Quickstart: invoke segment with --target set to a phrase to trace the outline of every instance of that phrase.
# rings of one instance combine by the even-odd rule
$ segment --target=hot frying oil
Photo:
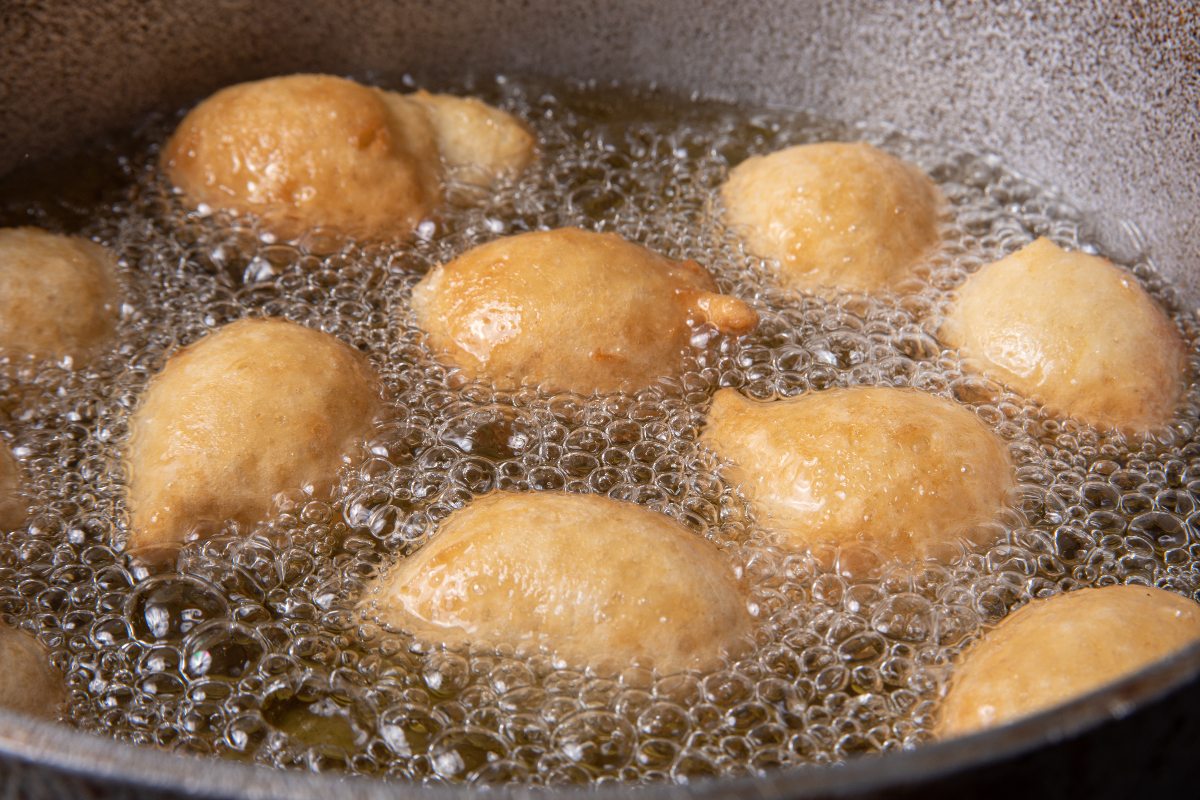
[[[1130,440],[1056,418],[984,378],[969,375],[931,335],[952,291],[973,271],[1044,235],[1069,248],[1099,250],[1133,272],[1195,341],[1195,320],[1156,272],[1135,235],[1110,248],[1112,236],[1055,193],[1010,171],[997,159],[880,128],[832,122],[801,113],[677,99],[648,91],[497,78],[462,87],[521,116],[539,135],[541,163],[490,198],[454,190],[450,209],[408,243],[343,244],[317,230],[290,244],[259,235],[251,221],[188,210],[157,172],[156,153],[179,117],[166,114],[83,156],[10,178],[0,201],[0,225],[30,224],[93,237],[118,253],[125,300],[117,344],[84,369],[0,360],[0,425],[30,476],[29,528],[0,536],[0,612],[40,635],[71,692],[67,723],[120,740],[280,766],[359,773],[421,782],[644,783],[752,773],[914,747],[927,740],[952,658],[988,625],[1029,597],[1092,585],[1145,582],[1193,596],[1200,568],[1200,455],[1194,394],[1172,427]],[[710,673],[595,675],[528,648],[448,650],[375,626],[355,609],[364,586],[384,567],[418,547],[448,513],[488,490],[560,489],[607,494],[670,514],[723,549],[748,587],[757,630],[754,650]],[[333,498],[294,495],[279,514],[251,530],[227,530],[184,547],[177,571],[150,573],[121,554],[127,524],[121,456],[136,399],[173,350],[234,319],[278,315],[334,334],[366,352],[385,382],[389,413],[344,469]],[[863,383],[915,387],[962,402],[1007,442],[1020,484],[985,545],[960,544],[915,569],[881,562],[866,546],[796,554],[780,550],[696,439],[712,392],[727,385],[762,399]],[[491,390],[437,364],[407,307],[412,287],[432,266],[498,236],[564,225],[614,232],[677,258],[694,258],[713,272],[724,290],[754,303],[762,325],[743,340],[711,340],[680,376],[638,393],[598,398]],[[806,296],[780,289],[767,265],[746,254],[715,217],[714,197],[730,168],[747,157],[802,142],[867,139],[929,172],[949,201],[943,248],[908,296]]]

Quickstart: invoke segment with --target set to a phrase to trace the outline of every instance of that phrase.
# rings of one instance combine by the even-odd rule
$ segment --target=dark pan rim
[[[635,789],[639,795],[652,798],[721,797],[790,798],[851,796],[889,787],[910,785],[1013,759],[1027,752],[1101,728],[1200,678],[1200,642],[1111,685],[1057,708],[1002,727],[952,741],[931,743],[910,751],[865,758],[842,765],[783,769],[763,777],[707,780],[688,785],[659,785]],[[430,787],[358,777],[327,776],[244,764],[214,758],[186,757],[147,747],[139,747],[0,709],[0,756],[97,783],[177,793],[198,798],[326,800],[333,796],[361,800],[433,800],[478,795],[479,790],[467,787]],[[630,795],[632,787],[612,787],[599,790],[565,787],[552,793],[566,797],[613,798]],[[486,790],[491,798],[526,798],[546,792],[524,788],[497,787]]]

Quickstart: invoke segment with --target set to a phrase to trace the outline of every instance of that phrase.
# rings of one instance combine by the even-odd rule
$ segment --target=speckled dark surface
[[[710,96],[805,107],[832,117],[889,123],[943,140],[996,151],[1009,164],[1043,182],[1056,184],[1078,205],[1139,223],[1160,267],[1178,278],[1194,302],[1200,298],[1200,5],[1193,0],[1152,2],[838,2],[834,0],[684,1],[678,0],[446,0],[422,3],[391,0],[192,0],[106,0],[102,2],[0,0],[0,171],[133,120],[148,109],[176,107],[236,80],[298,70],[391,74],[411,71],[421,77],[502,72],[649,82]],[[1200,649],[1178,659],[1174,673],[1136,677],[1141,712],[1096,728],[1124,705],[1117,691],[1079,703],[1076,709],[977,739],[939,745],[845,770],[776,775],[768,781],[654,789],[641,796],[999,796],[1022,771],[1054,769],[1077,776],[1105,762],[1115,736],[1146,756],[1137,773],[1200,779],[1193,750],[1200,698]],[[7,797],[227,797],[452,797],[452,792],[332,780],[173,758],[37,723],[20,726],[0,712],[0,791]],[[1125,789],[1112,762],[1085,794],[1120,796]],[[1176,688],[1155,707],[1145,703],[1147,686]],[[1029,747],[1046,765],[1030,767]],[[1092,731],[1066,750],[1078,730]]]
[[[100,130],[126,124],[148,108],[178,105],[234,80],[296,70],[437,74],[503,71],[648,82],[720,96],[806,107],[834,117],[887,122],[949,141],[994,150],[1022,172],[1060,187],[1076,204],[1140,224],[1162,269],[1184,277],[1191,298],[1200,297],[1200,281],[1192,277],[1200,251],[1200,5],[1193,0],[1170,2],[861,2],[766,0],[760,2],[649,0],[597,3],[590,0],[443,0],[439,2],[262,0],[54,2],[3,0],[0,11],[0,174],[19,162]]]

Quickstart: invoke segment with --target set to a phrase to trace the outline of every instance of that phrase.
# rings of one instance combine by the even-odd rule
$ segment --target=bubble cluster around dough
[[[706,323],[723,332],[745,333],[758,322],[754,310],[736,298],[721,294],[709,273],[695,261],[675,261],[617,236],[572,229],[520,234],[478,246],[431,271],[414,290],[412,303],[420,326],[426,331],[435,350],[472,377],[485,379],[502,388],[534,383],[546,389],[585,393],[641,388],[678,371],[697,327]]]
[[[435,643],[544,646],[570,664],[620,672],[640,662],[651,663],[662,673],[717,665],[722,652],[733,647],[750,630],[750,617],[732,569],[716,547],[670,518],[638,506],[598,496],[551,492],[495,493],[477,499],[448,517],[428,544],[380,577],[367,595],[371,606],[384,622]]]
[[[825,542],[840,544],[863,540],[883,555],[908,561],[995,517],[1015,479],[1004,443],[970,411],[952,402],[914,390],[883,387],[860,387],[811,392],[795,398],[763,402],[749,399],[728,388],[715,394],[701,441],[730,463],[723,473],[731,483],[743,487],[756,511],[793,547],[802,548]]]
[[[726,223],[741,236],[751,254],[778,261],[780,280],[789,287],[809,291],[824,288],[871,292],[894,289],[911,276],[913,266],[938,243],[938,218],[943,201],[935,184],[916,167],[865,143],[826,142],[791,147],[768,155],[751,157],[733,169],[721,190]]]
[[[1129,274],[1100,257],[1065,251],[1046,239],[1041,239],[978,271],[959,289],[957,299],[938,333],[941,340],[960,350],[967,366],[1004,383],[1022,394],[1045,402],[1052,410],[1071,415],[1093,425],[1137,431],[1163,424],[1172,414],[1181,395],[1186,351],[1177,328]]]
[[[35,716],[52,719],[56,718],[60,707],[67,697],[61,676],[47,663],[47,654],[34,637],[25,631],[0,624],[0,707]]]
[[[0,439],[0,530],[9,530],[17,528],[24,522],[26,514],[25,503],[20,493],[22,484],[21,468],[5,442]]]
[[[1151,587],[1128,585],[1080,590],[1033,601],[1006,618],[965,653],[956,669],[940,712],[939,735],[949,737],[997,726],[1063,704],[1132,673],[1200,639],[1200,605],[1174,593]]]
[[[43,358],[71,357],[76,363],[85,361],[109,340],[115,328],[120,304],[114,258],[105,248],[81,238],[58,235],[36,228],[0,228],[0,351]]]
[[[378,381],[364,356],[330,335],[277,319],[247,319],[228,325],[171,356],[162,371],[151,382],[130,422],[130,440],[126,459],[131,530],[127,547],[149,561],[167,558],[189,535],[230,520],[248,526],[265,516],[280,493],[307,488],[319,494],[328,490],[343,459],[357,440],[365,437],[379,406]]]
[[[526,166],[534,157],[534,139],[515,118],[477,101],[419,93],[405,96],[327,75],[292,75],[229,86],[203,101],[184,118],[162,152],[165,173],[192,204],[257,215],[274,234],[290,238],[317,227],[352,237],[404,236],[443,203],[443,158],[455,179],[487,185]]]

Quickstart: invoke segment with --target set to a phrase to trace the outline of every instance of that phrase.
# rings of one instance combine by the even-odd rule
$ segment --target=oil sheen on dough
[[[1084,589],[1033,601],[1009,616],[965,653],[956,669],[940,713],[938,733],[945,738],[995,726],[1065,703],[1119,679],[1200,639],[1200,605],[1174,593],[1151,587],[1130,585]]]
[[[487,186],[526,167],[535,157],[535,140],[522,124],[510,115],[472,99],[419,93],[404,96],[328,75],[291,75],[230,86],[205,99],[185,117],[163,149],[162,166],[171,180],[191,204],[255,215],[276,235],[290,239],[316,227],[351,237],[403,237],[443,203],[445,178]]]
[[[976,272],[958,291],[958,296],[938,335],[946,344],[959,349],[967,367],[983,373],[1025,395],[1044,402],[1050,409],[1095,425],[1135,432],[1161,425],[1170,418],[1182,393],[1186,351],[1178,329],[1138,284],[1135,277],[1100,257],[1065,251],[1044,238]]]
[[[730,462],[724,473],[728,480],[742,487],[762,520],[778,530],[786,544],[801,549],[824,543],[843,544],[861,541],[883,555],[909,561],[995,517],[1015,479],[1004,443],[968,409],[916,390],[885,387],[862,387],[811,392],[794,398],[765,402],[748,399],[728,388],[716,393],[701,441]]]
[[[618,672],[636,663],[655,666],[661,674],[716,665],[724,651],[736,647],[751,627],[745,599],[730,565],[712,543],[665,515],[604,497],[556,492],[492,493],[451,514],[422,549],[394,565],[367,593],[369,604],[384,622],[434,643],[459,644],[466,642],[489,647],[526,644],[543,646],[570,664]]]
[[[777,261],[781,283],[804,292],[825,289],[871,292],[895,289],[912,275],[912,270],[939,242],[938,219],[944,201],[934,183],[916,167],[867,144],[829,142],[791,147],[765,156],[754,156],[735,167],[721,190],[726,223],[741,236],[751,254]]]
[[[185,539],[230,520],[248,526],[268,515],[278,494],[306,488],[320,494],[328,490],[344,457],[368,432],[379,407],[378,380],[363,355],[331,335],[278,319],[250,319],[232,323],[172,355],[163,369],[151,382],[130,423],[131,433],[126,462],[131,529],[127,547],[149,561],[168,559]]]
[[[470,376],[506,389],[526,384],[584,393],[640,389],[662,376],[676,374],[699,326],[707,324],[724,333],[743,334],[757,325],[757,313],[740,299],[721,294],[709,273],[695,261],[675,261],[619,237],[571,228],[509,236],[474,248],[430,272],[413,291],[413,309],[435,350]]]

